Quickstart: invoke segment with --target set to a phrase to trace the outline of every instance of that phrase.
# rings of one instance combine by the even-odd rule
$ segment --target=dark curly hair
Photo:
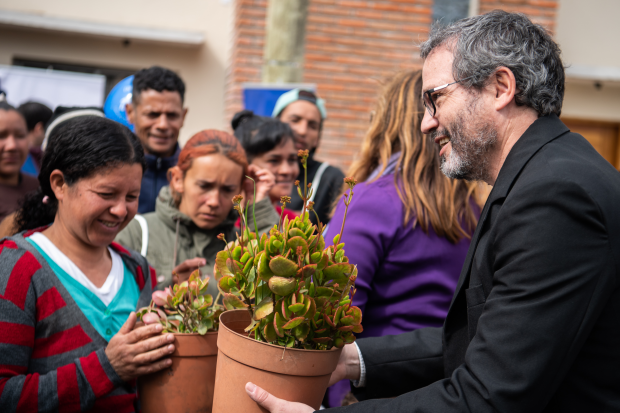
[[[177,92],[179,93],[182,104],[184,101],[185,89],[185,85],[182,79],[174,72],[165,68],[157,66],[152,66],[152,67],[141,70],[134,74],[132,98],[133,103],[135,104],[139,103],[140,96],[143,91],[150,89],[160,92],[164,91]]]
[[[105,118],[94,116],[81,116],[63,122],[50,136],[47,148],[42,159],[41,169],[38,177],[41,187],[24,198],[16,216],[16,223],[19,232],[47,225],[54,221],[57,210],[58,204],[50,183],[50,175],[55,170],[60,170],[63,174],[66,183],[71,186],[81,179],[89,177],[104,170],[125,164],[140,164],[145,170],[145,161],[143,149],[137,137],[126,127],[121,124]],[[49,198],[47,202],[43,203],[45,195]]]

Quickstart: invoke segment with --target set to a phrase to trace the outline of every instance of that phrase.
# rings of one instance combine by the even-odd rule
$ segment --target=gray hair
[[[444,27],[434,26],[427,41],[421,44],[421,58],[426,59],[435,48],[444,45],[454,52],[453,70],[454,80],[472,78],[461,83],[468,88],[482,89],[497,68],[503,66],[509,68],[515,76],[517,91],[515,95],[516,105],[524,105],[533,109],[541,116],[552,114],[560,115],[563,101],[565,86],[564,68],[560,56],[560,48],[542,26],[533,23],[523,14],[496,10],[483,15],[463,19]]]

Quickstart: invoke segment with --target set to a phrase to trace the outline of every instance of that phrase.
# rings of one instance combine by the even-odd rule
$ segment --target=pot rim
[[[248,335],[244,335],[237,333],[224,324],[221,319],[222,315],[228,312],[242,311],[246,311],[248,310],[238,309],[236,310],[228,310],[220,314],[220,329],[223,327],[231,333],[250,341],[263,345],[283,350],[286,349],[286,351],[295,351],[315,353],[324,353],[341,350],[334,346],[331,350],[327,350],[302,349],[286,347],[256,340]]]

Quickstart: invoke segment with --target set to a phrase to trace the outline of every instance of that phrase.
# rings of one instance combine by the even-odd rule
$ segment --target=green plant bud
[[[297,228],[291,228],[288,232],[288,234],[290,238],[297,237],[301,237],[305,239],[306,238],[304,232],[301,230]]]
[[[339,302],[339,306],[345,306],[351,302],[352,301],[348,298],[347,298],[343,299],[343,300]]]
[[[244,274],[247,274],[252,266],[254,261],[254,258],[252,257],[247,261],[243,270]]]
[[[238,246],[234,248],[232,252],[232,257],[233,259],[238,261],[241,256],[241,250],[242,252],[241,246]]]
[[[333,240],[333,244],[336,245],[339,243],[340,238],[340,234],[338,234],[334,236]]]
[[[245,264],[250,257],[250,256],[249,252],[246,251],[240,259],[240,262]]]
[[[344,256],[344,250],[339,250],[335,255],[335,261],[339,263],[343,261],[342,260]]]

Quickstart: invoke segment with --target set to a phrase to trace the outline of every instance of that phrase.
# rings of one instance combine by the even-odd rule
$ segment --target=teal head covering
[[[327,117],[324,100],[320,98],[313,92],[297,88],[289,91],[281,95],[278,99],[272,113],[272,117],[278,117],[285,108],[292,103],[299,100],[304,100],[309,102],[315,104],[319,111],[322,121]]]

